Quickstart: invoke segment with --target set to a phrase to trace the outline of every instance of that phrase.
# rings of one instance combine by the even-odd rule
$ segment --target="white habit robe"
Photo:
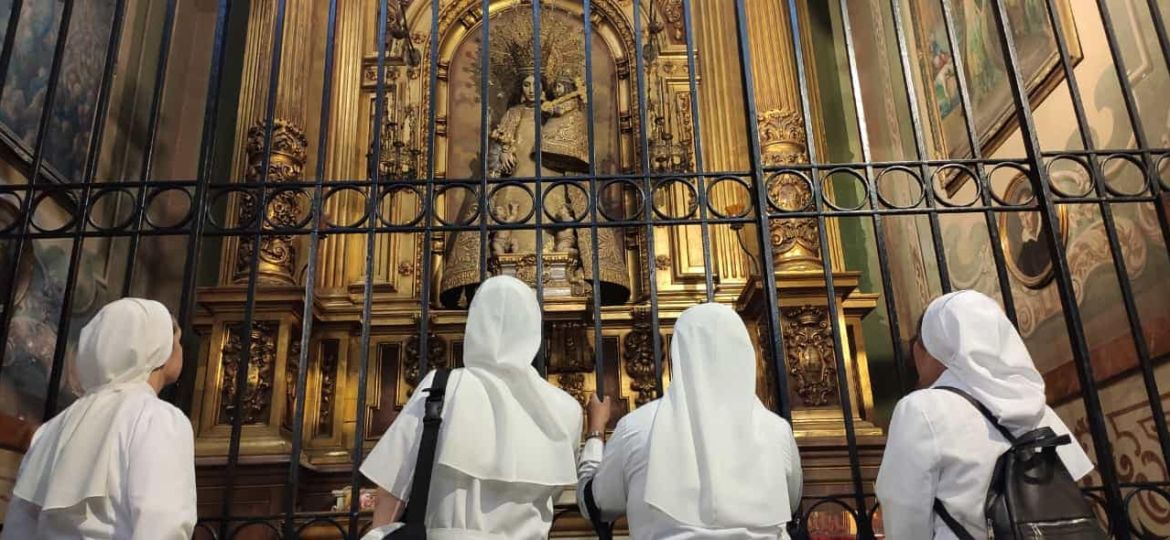
[[[582,411],[576,400],[543,379],[530,364],[540,347],[541,332],[540,311],[533,290],[514,278],[500,276],[489,279],[478,288],[469,311],[464,344],[464,368],[453,370],[448,380],[425,521],[428,537],[435,540],[468,539],[531,540],[547,538],[553,519],[553,499],[576,481],[575,458],[582,425]],[[400,500],[408,501],[422,434],[426,392],[434,379],[434,372],[428,374],[362,465],[362,474]]]
[[[925,349],[948,368],[929,389],[915,391],[898,402],[894,412],[875,490],[880,503],[886,537],[893,539],[921,540],[957,538],[931,508],[937,497],[968,532],[978,539],[987,535],[983,506],[996,461],[1011,445],[965,398],[935,387],[948,386],[964,390],[987,406],[1005,428],[1017,435],[1045,425],[1060,435],[1070,433],[1067,427],[1045,402],[1043,379],[1036,370],[1021,338],[994,300],[972,290],[947,294],[931,303],[923,319],[921,338]],[[1074,479],[1081,479],[1094,467],[1076,440],[1056,450]]]
[[[81,332],[76,367],[85,395],[38,429],[21,465],[1,540],[50,539],[176,540],[190,538],[196,521],[196,502],[193,437],[190,422],[177,408],[159,399],[153,387],[145,382],[151,372],[169,359],[173,345],[172,318],[164,306],[154,301],[126,298],[107,304]]]
[[[591,479],[594,501],[607,522],[626,514],[633,539],[733,539],[752,540],[787,539],[786,524],[800,505],[802,478],[799,455],[792,429],[784,419],[766,409],[755,395],[755,352],[741,318],[730,308],[716,304],[705,304],[688,309],[678,319],[671,345],[674,377],[665,397],[637,409],[620,420],[607,444],[596,438],[586,441],[578,467],[578,502],[582,515],[586,515],[584,488]]]

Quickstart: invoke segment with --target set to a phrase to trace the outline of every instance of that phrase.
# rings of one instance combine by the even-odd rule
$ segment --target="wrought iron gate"
[[[446,299],[439,281],[457,238],[473,239],[472,283],[496,272],[530,278],[546,306],[568,297],[582,299],[580,336],[593,336],[590,379],[598,391],[642,368],[639,403],[660,394],[669,372],[664,337],[672,309],[658,274],[682,273],[657,245],[689,230],[697,269],[677,282],[696,301],[736,301],[727,291],[751,289],[765,363],[763,395],[779,414],[792,418],[794,409],[838,409],[844,489],[805,497],[803,515],[839,514],[859,539],[880,536],[880,507],[872,493],[873,380],[888,402],[913,388],[906,340],[921,305],[906,297],[899,275],[917,270],[923,294],[949,292],[959,283],[991,289],[1016,324],[1038,326],[1018,296],[1045,297],[1056,313],[1046,331],[1068,342],[1060,404],[1085,411],[1078,432],[1093,449],[1098,473],[1086,488],[1116,538],[1146,537],[1167,526],[1169,436],[1157,368],[1167,358],[1164,279],[1170,266],[1170,153],[1155,90],[1140,93],[1124,48],[1136,31],[1152,43],[1142,77],[1162,82],[1170,76],[1170,47],[1164,6],[1153,0],[1085,0],[1072,21],[1062,0],[839,0],[818,5],[794,0],[726,0],[724,20],[702,20],[719,0],[446,1],[372,0],[376,51],[361,67],[372,110],[365,177],[338,177],[329,164],[349,148],[335,143],[338,93],[354,92],[337,63],[354,48],[339,38],[346,2],[320,2],[311,44],[285,40],[295,0],[242,3],[217,0],[197,157],[189,178],[163,178],[157,168],[172,61],[183,5],[175,0],[31,2],[8,0],[0,8],[8,16],[0,65],[0,105],[39,88],[41,98],[11,102],[34,122],[0,111],[7,175],[1,183],[0,343],[7,343],[0,381],[43,371],[17,382],[47,420],[65,404],[69,338],[82,325],[76,304],[92,297],[85,245],[101,241],[125,269],[107,287],[113,297],[142,293],[144,258],[144,243],[184,245],[176,314],[188,336],[184,382],[169,397],[195,415],[196,393],[218,393],[223,401],[216,508],[201,507],[200,538],[361,536],[370,519],[361,509],[359,464],[368,448],[374,372],[380,368],[380,295],[391,290],[376,277],[398,272],[416,286],[415,334],[405,345],[419,361],[413,380],[435,365],[438,315],[458,312],[473,286]],[[506,12],[538,40],[555,38],[541,25],[580,24],[583,70],[576,84],[541,76],[557,59],[534,47],[531,112],[575,99],[586,122],[580,168],[547,174],[543,121],[532,121],[534,174],[508,174],[492,150],[511,143],[497,136],[492,25]],[[318,335],[344,323],[319,321],[322,266],[343,257],[329,239],[360,246],[360,282],[352,286],[356,384],[352,402],[308,391],[346,376],[335,365],[326,373]],[[457,75],[444,55],[446,25],[460,25],[479,48],[467,62],[478,90],[477,155],[465,178],[438,162],[462,134],[439,90]],[[240,511],[249,434],[269,416],[283,445],[273,462],[283,480],[278,511]],[[147,105],[129,128],[111,120],[120,67],[135,48],[123,37],[145,4],[149,46],[158,48],[140,97]],[[318,94],[301,93],[316,140],[276,113],[290,50],[318,54],[322,78]],[[1129,456],[1101,392],[1128,379],[1144,391],[1144,427],[1157,448]],[[235,118],[253,19],[264,9],[272,25],[264,70],[258,124]],[[1100,297],[1086,292],[1092,271],[1116,292],[1121,338],[1103,347],[1082,315]],[[305,476],[324,470],[349,478],[345,506],[332,512],[306,505]],[[1064,146],[1046,140],[1036,111],[1055,86],[1069,105],[1074,139]],[[594,78],[600,24],[629,39],[630,54],[611,68],[627,89]],[[1113,123],[1134,137],[1117,145],[1096,119],[1101,80],[1115,86],[1121,102]],[[871,93],[871,26],[885,29],[890,95]],[[699,96],[733,87],[743,125],[704,116]],[[633,311],[641,349],[604,344],[609,313]],[[312,416],[349,454],[306,468],[306,442],[319,435]],[[605,241],[619,242],[617,259],[630,265],[626,295],[607,296]],[[136,166],[110,175],[111,128],[130,129]],[[1109,54],[1097,79],[1086,82],[1078,27]],[[960,216],[986,241],[972,258],[943,229]],[[763,111],[758,90],[770,78],[790,86],[791,108]],[[1098,251],[1080,252],[1070,236],[1070,214],[1090,215]],[[896,253],[910,237],[890,231],[911,221],[926,264],[909,270]],[[267,332],[264,292],[277,290],[298,310]],[[729,58],[698,54],[698,27],[727,36]],[[712,163],[710,147],[732,138],[735,129],[743,167]],[[628,164],[605,166],[599,126],[612,129]],[[1038,76],[1031,61],[1037,44],[1019,25],[1040,25],[1051,49]],[[790,50],[790,71],[757,69],[767,46]],[[550,365],[547,351],[536,359],[537,369],[583,394],[586,386]],[[814,306],[794,305],[794,275],[822,292]],[[705,62],[735,66],[733,85],[700,76]],[[763,9],[788,26],[753,35],[749,26]],[[393,76],[415,77],[420,106],[399,116],[408,89]],[[58,265],[50,267],[34,248],[44,242],[65,242]],[[506,246],[513,233],[535,235],[532,257]],[[627,100],[610,124],[602,123],[599,99]],[[1007,107],[996,122],[984,123],[982,110],[995,94]],[[872,139],[886,131],[908,143],[900,156]],[[873,306],[851,323],[856,291],[873,294]],[[982,255],[993,268],[990,284],[969,278]],[[203,370],[217,353],[222,387],[211,388]],[[51,51],[32,49],[22,32],[40,32]],[[674,45],[674,75],[663,75],[662,54]],[[861,336],[870,340],[870,362],[893,370],[868,372]],[[217,310],[230,314],[214,332],[203,322]],[[333,213],[343,199],[362,211],[347,218]],[[256,384],[269,384],[269,402],[252,403]],[[262,370],[277,369],[264,357],[281,358],[284,381]],[[395,249],[419,254],[394,268]],[[183,209],[159,218],[163,203]]]

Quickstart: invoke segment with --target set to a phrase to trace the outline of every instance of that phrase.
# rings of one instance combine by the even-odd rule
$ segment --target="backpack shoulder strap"
[[[422,524],[425,519],[438,435],[442,420],[441,416],[450,369],[438,369],[430,387],[426,389],[427,395],[425,403],[424,426],[413,476],[411,492],[403,522]]]
[[[942,501],[936,498],[934,501],[933,510],[943,521],[947,526],[956,536],[960,540],[976,540],[948,511]]]
[[[593,481],[591,478],[586,484],[584,488],[584,501],[586,509],[589,514],[588,518],[598,536],[599,540],[608,540],[612,539],[612,525],[603,521],[601,517],[601,513],[596,504],[593,492]]]
[[[955,387],[943,386],[938,386],[933,389],[948,391],[962,397],[967,401],[981,413],[985,418],[989,422],[1011,443],[1015,443],[1017,438],[1008,430],[1002,426],[992,412],[978,400],[966,392]]]

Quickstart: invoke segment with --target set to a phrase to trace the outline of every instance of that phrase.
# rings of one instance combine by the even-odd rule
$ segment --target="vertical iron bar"
[[[481,283],[488,278],[488,221],[494,214],[490,208],[491,201],[488,193],[490,172],[488,157],[490,141],[490,113],[489,109],[490,75],[490,31],[489,26],[491,1],[481,0],[482,19],[480,61],[480,145],[481,177],[479,199],[479,230],[480,234],[479,271]]]
[[[541,2],[532,2],[532,10],[534,77],[534,99],[535,173],[533,204],[536,226],[535,234],[536,270],[534,283],[538,302],[542,315],[544,310],[544,288],[542,276],[544,275],[543,245],[543,217],[545,212],[542,188],[542,172],[543,168],[542,149],[542,104],[543,96],[542,73],[542,63]],[[541,331],[540,349],[535,360],[536,367],[542,377],[547,377],[547,342],[543,323]],[[554,89],[556,81],[552,81]]]
[[[424,213],[425,226],[421,249],[423,250],[420,295],[420,315],[419,350],[424,352],[419,359],[419,374],[425,373],[427,368],[429,322],[428,321],[430,308],[432,267],[433,257],[430,251],[433,237],[434,215],[435,162],[436,120],[437,77],[438,67],[439,28],[438,24],[439,14],[438,2],[431,2],[431,33],[429,59],[429,84],[428,88],[430,108],[428,112],[427,143],[427,171],[424,202],[425,206]]]
[[[176,9],[176,0],[167,0],[166,10],[155,75],[148,124],[148,134],[139,174],[140,185],[135,208],[138,209],[135,231],[141,231],[146,216],[147,182],[151,179],[158,134],[170,47],[173,32]],[[136,234],[131,238],[126,258],[125,272],[122,287],[122,296],[130,296],[135,273],[137,254],[141,239],[141,234]]]
[[[596,374],[596,389],[599,394],[604,395],[604,385],[605,361],[601,304],[601,286],[599,256],[600,242],[598,221],[599,217],[598,207],[601,199],[597,186],[595,135],[592,48],[593,31],[592,24],[592,0],[583,0],[586,102],[588,159],[589,163],[589,201],[591,241],[592,287],[592,304],[594,335],[594,354]],[[567,193],[565,204],[569,203]]]
[[[757,110],[752,62],[744,0],[735,0],[737,43],[740,59],[740,76],[744,94],[744,111],[751,170],[754,201],[757,220],[757,239],[760,255],[759,262],[762,293],[767,311],[768,334],[777,382],[777,401],[780,415],[791,421],[792,411],[788,393],[787,371],[785,367],[786,350],[782,334],[779,291],[777,286],[773,252],[771,248],[771,223],[767,190],[757,118]],[[799,29],[794,19],[792,29],[792,42],[800,44]],[[798,79],[801,86],[806,85],[802,62],[798,62]],[[793,50],[798,60],[802,53],[799,47]]]
[[[373,277],[381,175],[378,165],[378,151],[381,147],[381,125],[385,115],[386,100],[385,93],[387,32],[389,0],[378,0],[377,34],[378,44],[374,114],[373,145],[374,151],[370,153],[368,168],[372,176],[367,211],[366,248],[363,285],[364,296],[361,323],[360,351],[355,436],[351,462],[349,525],[348,538],[357,540],[359,531],[359,512],[361,480],[360,468],[364,451],[367,406],[366,402],[371,333],[371,316],[373,304]],[[425,360],[427,353],[425,349],[419,352]]]
[[[691,0],[683,0],[683,17],[686,51],[691,114],[691,127],[693,134],[693,150],[697,177],[700,212],[703,256],[705,271],[706,302],[713,302],[715,298],[714,270],[708,221],[709,201],[709,190],[712,186],[703,175],[704,169],[700,115],[698,101],[697,77],[694,46],[693,15],[691,11]]]
[[[36,188],[39,183],[44,157],[44,151],[53,110],[53,106],[60,77],[62,64],[74,2],[71,0],[66,2],[62,12],[56,43],[35,139],[25,198],[21,210],[17,215],[21,222],[15,244],[12,266],[14,274],[21,266],[21,260],[27,238],[28,231],[33,225],[34,206],[33,201],[38,198]],[[44,408],[44,414],[46,418],[51,415],[57,395],[62,369],[55,363],[51,370]],[[15,294],[6,295],[4,310],[0,315],[0,354],[4,351],[7,341],[11,316],[15,306]],[[73,223],[84,231],[85,222],[78,219]],[[43,197],[48,198],[51,191],[46,191]]]
[[[13,53],[15,44],[15,37],[23,5],[23,0],[13,0],[7,25],[2,51],[0,51],[0,98],[2,98]]]
[[[226,537],[230,526],[232,505],[235,493],[236,473],[242,436],[243,415],[241,414],[243,397],[248,385],[248,369],[251,359],[252,330],[255,316],[255,296],[258,280],[259,255],[264,231],[269,175],[272,153],[272,137],[274,130],[275,111],[281,65],[286,7],[286,0],[277,0],[274,20],[272,57],[270,62],[265,115],[265,139],[256,209],[255,223],[247,225],[255,229],[250,257],[243,322],[241,326],[241,358],[236,368],[235,390],[233,405],[235,413],[232,423],[227,463],[225,467],[225,478],[224,493],[221,509],[220,537]]]
[[[80,269],[80,258],[85,242],[84,232],[89,226],[93,187],[95,182],[97,163],[100,157],[106,117],[109,105],[109,92],[112,84],[122,29],[125,0],[117,0],[115,7],[99,92],[96,98],[96,107],[82,179],[82,194],[78,202],[76,227],[79,234],[72,240],[69,264],[62,297],[50,381],[55,373],[58,384],[51,384],[46,397],[44,417],[46,421],[55,414],[58,398],[60,373],[64,368],[64,359],[70,333],[71,317],[75,286]]]
[[[1027,89],[1019,71],[1019,63],[1009,20],[1005,8],[1000,0],[992,0],[994,14],[1000,33],[1000,42],[1006,63],[1008,80],[1018,111],[1017,117],[1028,158],[1034,170],[1031,180],[1045,226],[1044,233],[1051,248],[1056,275],[1056,283],[1065,315],[1064,319],[1068,330],[1092,439],[1098,460],[1097,465],[1105,489],[1107,510],[1114,538],[1128,540],[1131,536],[1124,502],[1121,495],[1110,441],[1097,388],[1089,351],[1066,257],[1059,233],[1059,219],[1053,199],[1048,171],[1043,165],[1042,151],[1029,102]]]
[[[636,79],[639,121],[638,128],[642,181],[642,196],[645,225],[648,286],[651,309],[650,317],[652,350],[654,363],[656,396],[660,398],[663,394],[663,369],[662,346],[660,334],[659,307],[657,285],[657,270],[655,264],[656,256],[653,221],[654,189],[650,171],[647,113],[646,81],[642,27],[641,0],[635,0],[633,12],[634,23]]]
[[[812,196],[816,207],[818,233],[826,291],[827,310],[835,343],[834,353],[837,369],[837,381],[847,443],[854,499],[857,513],[855,517],[860,538],[872,539],[874,535],[862,481],[853,416],[846,365],[842,348],[847,341],[840,323],[840,314],[837,302],[831,256],[828,243],[824,179],[818,181],[819,169],[814,133],[812,126],[806,67],[804,62],[801,26],[796,0],[788,0],[789,14],[791,21],[794,57],[799,82],[798,89],[801,105],[802,121],[810,164],[810,176],[814,179]],[[740,26],[741,54],[747,79],[745,85],[750,84],[750,51],[748,46],[743,1],[737,0],[737,21]],[[863,109],[858,102],[859,121],[863,134],[865,129]],[[851,48],[852,42],[847,40],[846,47]],[[749,125],[755,125],[751,120],[755,115],[749,117]]]
[[[304,302],[301,320],[301,330],[296,387],[294,394],[291,449],[284,507],[285,514],[283,526],[284,536],[289,539],[298,537],[295,522],[296,505],[299,489],[300,462],[303,444],[304,421],[311,341],[313,331],[317,268],[323,209],[323,193],[325,178],[325,166],[332,108],[335,49],[336,41],[338,0],[330,0],[329,6],[325,49],[323,93],[318,127],[319,131],[314,189],[311,205],[312,228],[309,239],[308,265],[304,285]]]

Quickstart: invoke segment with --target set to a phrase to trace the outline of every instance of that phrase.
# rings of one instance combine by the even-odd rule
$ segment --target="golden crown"
[[[536,50],[531,7],[520,5],[492,16],[489,57],[491,68],[491,82],[497,89],[535,73],[535,56]],[[541,7],[540,34],[540,64],[542,78],[547,81],[579,77],[583,70],[585,55],[583,33],[571,23],[575,16],[563,10],[546,4]]]

